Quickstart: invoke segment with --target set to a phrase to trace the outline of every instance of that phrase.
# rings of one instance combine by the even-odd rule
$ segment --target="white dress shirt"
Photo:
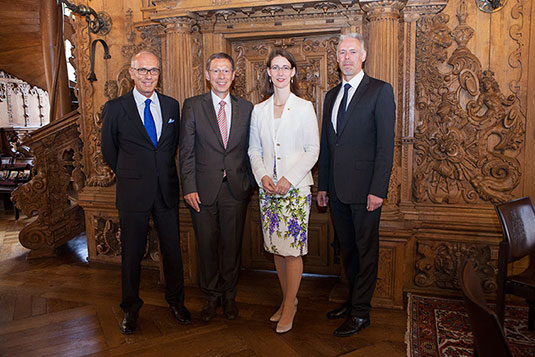
[[[348,96],[346,104],[346,109],[350,102],[364,75],[363,69],[348,82],[343,79],[341,87],[339,92],[335,100],[332,112],[331,120],[333,127],[336,133],[337,124],[337,120],[338,110],[343,97],[344,91],[344,87],[347,82],[352,86],[348,91]]]
[[[227,137],[228,139],[230,135],[231,121],[231,113],[232,115],[231,101],[230,94],[226,94],[228,95],[223,99],[226,103],[225,107],[225,111],[227,124]],[[222,99],[216,95],[213,91],[209,91],[211,92],[211,96],[213,103],[215,112],[217,118],[218,112],[219,114],[220,103]]]
[[[155,91],[150,98],[148,98],[143,95],[134,87],[133,93],[134,99],[142,122],[144,125],[144,117],[145,103],[146,99],[150,99],[151,99],[150,108],[151,113],[153,117],[155,124],[158,141],[160,137],[162,130],[162,116],[161,109],[158,97]]]

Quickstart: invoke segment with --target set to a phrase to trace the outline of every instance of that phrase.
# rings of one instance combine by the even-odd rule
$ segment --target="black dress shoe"
[[[171,305],[170,308],[171,311],[178,322],[183,325],[187,325],[191,323],[191,315],[189,311],[187,310],[185,306],[175,306]]]
[[[350,305],[348,304],[343,304],[342,306],[338,308],[331,311],[327,312],[326,316],[330,319],[336,319],[345,318],[349,313],[351,309]]]
[[[229,320],[233,320],[237,318],[239,312],[236,304],[234,299],[225,299],[223,303],[223,310],[225,317]]]
[[[138,313],[136,312],[126,312],[122,321],[120,328],[123,334],[127,335],[129,334],[133,334],[135,331],[138,317]]]
[[[334,331],[334,335],[338,337],[345,337],[355,335],[359,333],[363,329],[370,325],[370,318],[362,318],[349,316],[343,324],[338,328]]]
[[[220,306],[220,298],[212,298],[212,297],[206,299],[205,303],[201,312],[201,319],[206,322],[208,322],[213,319],[216,315],[216,311],[218,306]]]

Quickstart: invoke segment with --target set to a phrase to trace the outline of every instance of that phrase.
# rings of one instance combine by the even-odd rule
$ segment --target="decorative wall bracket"
[[[82,16],[85,16],[87,22],[88,22],[90,31],[95,34],[105,35],[109,33],[111,29],[112,25],[112,21],[110,16],[105,12],[101,12],[97,13],[95,10],[90,7],[83,4],[76,5],[66,0],[61,1],[73,12]]]

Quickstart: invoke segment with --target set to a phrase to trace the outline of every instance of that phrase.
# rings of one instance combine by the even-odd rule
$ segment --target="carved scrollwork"
[[[416,107],[420,113],[415,132],[415,167],[413,185],[413,197],[418,202],[449,203],[475,203],[484,201],[496,204],[512,198],[512,192],[520,182],[521,168],[517,157],[523,142],[525,117],[521,111],[518,98],[514,94],[506,97],[501,91],[492,71],[483,71],[479,60],[466,46],[475,31],[466,24],[466,4],[461,0],[457,15],[459,25],[450,31],[447,25],[449,19],[447,15],[438,15],[423,18],[418,22],[417,53],[421,63],[416,72],[417,94]],[[447,59],[447,49],[453,44],[452,37],[458,46]],[[451,68],[447,73],[439,71],[446,62]]]
[[[95,238],[95,243],[97,255],[113,257],[117,257],[121,255],[121,233],[120,226],[118,219],[105,217],[93,216],[93,223]],[[149,232],[145,251],[144,258],[154,262],[158,262],[160,258],[159,247],[159,241],[157,237],[157,234],[153,228],[154,225],[151,219]]]
[[[79,115],[74,113],[50,124],[51,128],[47,126],[33,132],[32,137],[28,139],[28,144],[31,148],[34,158],[33,179],[18,187],[12,194],[13,203],[28,216],[39,216],[20,232],[19,239],[22,245],[33,250],[39,250],[48,251],[64,243],[85,230],[82,208],[71,203],[69,197],[73,190],[83,186],[84,177],[79,164],[79,158],[82,148],[82,142],[79,137],[78,124]]]
[[[107,219],[100,217],[93,217],[96,250],[98,255],[106,255],[119,256],[121,252],[120,231],[119,222],[115,221],[111,219]]]
[[[259,44],[258,41],[237,41],[232,44],[232,51],[236,66],[236,75],[234,83],[234,94],[247,98],[255,103],[263,99],[262,86],[266,68],[265,60],[273,48],[284,47],[291,52],[297,60],[297,64],[300,94],[304,98],[316,104],[316,111],[320,108],[319,104],[323,100],[322,93],[339,82],[339,75],[336,57],[337,38],[331,37],[319,36],[302,38],[296,37],[289,41],[283,41],[279,39],[268,39]],[[327,80],[322,79],[320,72],[324,65],[328,69]]]
[[[496,290],[495,273],[495,263],[491,259],[491,248],[487,245],[478,245],[469,243],[445,242],[427,242],[419,241],[417,244],[417,259],[415,263],[415,271],[414,282],[417,287],[435,287],[443,289],[460,289],[458,277],[461,270],[466,259],[470,259],[474,264],[483,282],[483,286],[486,292],[492,292]]]

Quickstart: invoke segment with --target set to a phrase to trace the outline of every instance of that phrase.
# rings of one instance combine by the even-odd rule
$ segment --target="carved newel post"
[[[194,79],[192,75],[193,62],[192,39],[191,33],[194,20],[189,17],[185,16],[162,19],[161,22],[165,27],[164,42],[162,46],[162,74],[163,92],[168,95],[177,99],[181,105],[185,99],[194,95],[193,84]]]

